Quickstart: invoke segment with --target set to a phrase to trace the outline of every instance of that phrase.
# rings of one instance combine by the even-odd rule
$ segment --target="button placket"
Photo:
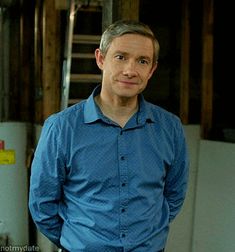
[[[119,161],[119,166],[120,184],[119,188],[120,192],[120,237],[121,239],[125,239],[127,234],[128,228],[127,222],[128,202],[128,182],[127,184],[128,178],[128,162],[127,164],[128,158],[127,153],[127,149],[125,141],[125,135],[123,131],[122,134],[119,135],[118,140]]]

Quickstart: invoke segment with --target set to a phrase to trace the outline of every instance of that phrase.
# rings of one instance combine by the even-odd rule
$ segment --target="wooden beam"
[[[188,124],[189,120],[189,82],[190,60],[190,34],[189,13],[189,0],[183,0],[182,3],[182,26],[181,49],[182,47],[181,52],[180,83],[180,117],[182,121],[183,124]]]
[[[104,31],[108,25],[109,25],[116,20],[117,20],[117,8],[115,8],[115,4],[116,0],[107,0],[103,2],[102,15],[102,30]]]
[[[35,5],[35,13],[34,22],[35,20],[34,29],[34,78],[35,82],[34,89],[34,99],[35,115],[34,122],[37,123],[42,123],[43,121],[43,95],[42,74],[42,54],[43,36],[42,32],[43,8],[43,2],[40,0],[36,0]]]
[[[58,10],[68,10],[69,8],[69,1],[67,0],[55,0],[55,8]]]
[[[212,126],[213,101],[213,24],[214,20],[213,7],[213,0],[203,0],[203,27],[202,36],[203,40],[202,63],[202,93],[201,126],[201,136],[206,139],[210,137],[209,136]]]
[[[43,119],[45,119],[50,115],[55,112],[59,111],[60,107],[60,89],[61,83],[60,77],[61,73],[60,60],[60,53],[61,47],[60,42],[61,38],[60,33],[60,13],[55,7],[55,0],[45,0],[43,8],[43,79]]]
[[[139,0],[119,0],[118,2],[117,0],[118,14],[119,19],[126,19],[135,20],[139,20]]]
[[[103,31],[108,25],[120,19],[124,19],[139,20],[139,0],[107,0],[103,1],[102,26]]]
[[[21,71],[20,52],[21,54],[20,40],[21,34],[19,22],[21,14],[18,10],[13,9],[13,12],[11,13],[12,17],[10,21],[11,29],[9,29],[9,74],[9,92],[10,90],[9,99],[12,100],[8,103],[9,105],[9,118],[6,118],[12,120],[19,121],[21,120],[20,116],[21,114],[20,112],[21,108],[20,87],[19,83],[21,78]],[[17,7],[20,8],[20,6]]]
[[[34,13],[34,4],[31,0],[22,1],[21,11],[20,26],[20,84],[18,83],[20,86],[20,98],[21,100],[20,117],[22,121],[33,121],[34,113],[33,115],[34,110],[33,95],[32,96],[33,90],[33,74],[32,76],[33,68],[33,49],[32,44],[34,32],[33,30],[34,26],[33,27]]]

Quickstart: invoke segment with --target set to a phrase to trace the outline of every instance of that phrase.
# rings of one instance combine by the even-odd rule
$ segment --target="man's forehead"
[[[133,52],[138,53],[142,55],[152,56],[153,51],[154,49],[152,40],[149,38],[148,37],[137,34],[126,34],[119,37],[114,38],[110,46],[111,51],[117,51],[125,53]]]

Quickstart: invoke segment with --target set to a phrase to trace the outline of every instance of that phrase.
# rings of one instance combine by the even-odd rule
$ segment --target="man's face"
[[[156,68],[156,64],[153,61],[153,44],[150,38],[145,37],[137,34],[126,34],[122,36],[115,38],[112,42],[105,56],[101,54],[98,48],[96,51],[96,58],[97,64],[103,73],[102,89],[106,90],[106,94],[110,96],[116,96],[120,98],[136,98],[138,94],[142,92],[146,88],[148,81]]]

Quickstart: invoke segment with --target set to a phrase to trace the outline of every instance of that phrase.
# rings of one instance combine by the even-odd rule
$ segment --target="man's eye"
[[[120,60],[124,60],[124,56],[122,55],[116,55],[115,58]]]
[[[148,65],[149,63],[150,62],[144,59],[140,59],[140,61],[138,61],[142,64],[144,64]]]

